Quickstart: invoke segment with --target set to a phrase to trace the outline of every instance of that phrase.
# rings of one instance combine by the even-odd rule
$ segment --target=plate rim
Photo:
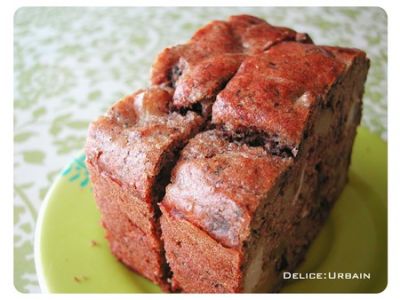
[[[65,167],[63,168],[53,181],[53,183],[48,190],[44,199],[40,207],[38,217],[36,223],[34,234],[34,260],[35,268],[40,289],[41,293],[47,294],[51,293],[50,289],[48,285],[43,267],[42,256],[41,254],[42,250],[41,244],[43,228],[44,219],[46,214],[47,208],[51,200],[51,196],[58,185],[59,181],[61,178],[62,171]]]

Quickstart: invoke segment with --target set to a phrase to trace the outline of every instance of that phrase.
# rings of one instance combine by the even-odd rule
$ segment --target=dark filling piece
[[[168,74],[168,86],[174,88],[176,87],[176,83],[181,75],[183,74],[183,69],[184,71],[185,65],[180,61],[177,62],[171,69]]]
[[[171,111],[179,112],[178,113],[184,116],[190,111],[191,111],[201,116],[204,116],[205,112],[204,111],[203,106],[201,102],[197,102],[188,107],[178,108],[173,107],[172,106]]]
[[[271,135],[270,134],[246,128],[238,130],[233,133],[227,130],[222,126],[218,127],[221,131],[224,138],[231,142],[236,143],[246,144],[251,147],[261,147],[265,149],[269,154],[283,158],[295,158],[298,152],[298,148],[294,146],[290,146],[282,142],[279,136],[275,134]]]

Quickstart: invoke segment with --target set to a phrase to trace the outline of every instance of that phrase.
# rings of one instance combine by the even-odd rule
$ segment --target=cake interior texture
[[[86,145],[87,163],[96,200],[112,253],[130,268],[161,286],[165,291],[194,293],[237,292],[277,292],[282,284],[282,271],[292,271],[302,261],[310,244],[318,233],[332,206],[345,185],[356,130],[361,118],[362,98],[369,62],[364,52],[354,49],[314,45],[308,36],[283,27],[275,27],[258,18],[243,15],[230,17],[227,21],[214,21],[200,29],[187,43],[166,49],[159,54],[152,67],[151,87],[128,96],[114,104],[106,114],[91,124]]]
[[[144,276],[160,285],[165,285],[168,267],[165,261],[163,247],[160,238],[159,217],[160,213],[157,203],[163,196],[164,187],[169,181],[170,170],[177,158],[177,154],[187,140],[200,129],[204,119],[196,113],[189,111],[184,115],[177,113],[169,113],[168,104],[171,98],[171,91],[156,87],[147,90],[139,91],[132,95],[126,97],[112,106],[106,116],[100,118],[91,124],[86,146],[87,164],[91,177],[95,198],[102,215],[102,223],[106,230],[112,251],[122,262]]]

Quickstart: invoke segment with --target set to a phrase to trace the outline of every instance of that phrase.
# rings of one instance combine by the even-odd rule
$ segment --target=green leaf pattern
[[[270,23],[294,28],[309,33],[317,43],[361,48],[366,50],[372,61],[364,103],[363,125],[386,140],[387,112],[386,89],[387,49],[386,13],[380,8],[176,8],[49,8],[21,8],[15,13],[14,26],[14,91],[14,142],[15,172],[14,247],[15,287],[22,292],[39,292],[33,259],[33,234],[38,210],[47,190],[64,165],[83,148],[88,122],[103,113],[107,107],[124,95],[148,85],[149,70],[154,57],[163,47],[186,41],[198,27],[213,19],[224,19],[232,14],[249,13],[267,19]],[[83,156],[79,158],[63,171],[72,183],[86,187],[88,183],[87,171],[83,166]]]
[[[82,154],[71,163],[68,167],[63,170],[61,174],[66,177],[67,177],[70,182],[79,182],[80,187],[83,188],[87,187],[89,184],[89,176],[88,171],[85,164],[85,156],[86,155]]]

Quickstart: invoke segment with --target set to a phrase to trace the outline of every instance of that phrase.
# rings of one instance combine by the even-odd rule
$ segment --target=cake
[[[152,67],[150,87],[136,92],[115,103],[104,116],[91,123],[86,144],[87,163],[95,198],[112,252],[124,264],[162,287],[165,291],[202,293],[219,292],[269,292],[279,290],[282,283],[282,272],[294,269],[303,258],[309,245],[317,234],[336,199],[345,185],[356,128],[360,121],[363,89],[369,65],[365,53],[359,50],[315,45],[309,36],[284,27],[275,27],[256,17],[242,15],[230,17],[227,21],[213,21],[199,30],[187,43],[166,49],[158,55]]]

